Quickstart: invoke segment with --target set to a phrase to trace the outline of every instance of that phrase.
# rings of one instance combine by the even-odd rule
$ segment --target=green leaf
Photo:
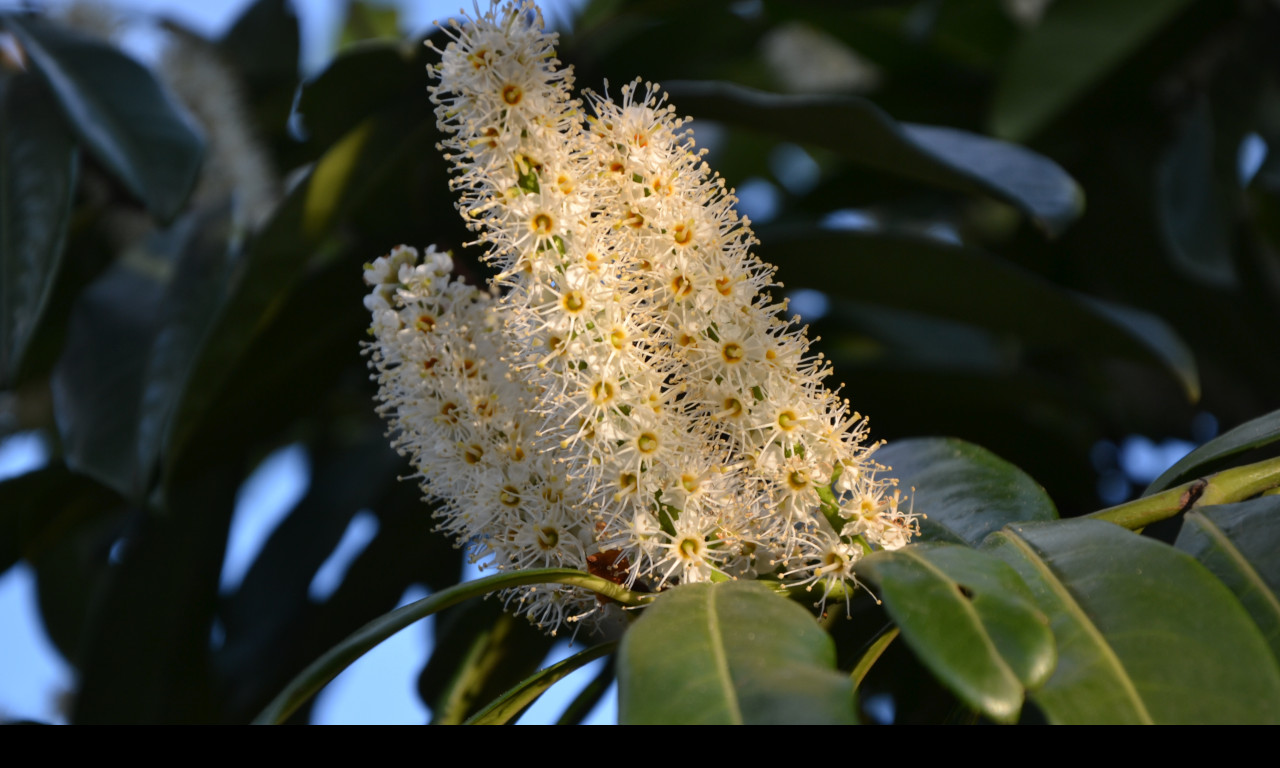
[[[1225,189],[1214,167],[1215,127],[1207,99],[1202,99],[1189,109],[1183,118],[1177,138],[1165,152],[1157,168],[1158,177],[1154,186],[1160,227],[1172,263],[1193,280],[1220,288],[1236,288],[1237,279],[1233,258],[1231,213],[1224,192],[1234,193],[1235,189]],[[1235,167],[1230,180],[1235,181]]]
[[[466,600],[504,589],[527,585],[557,583],[586,588],[629,605],[640,605],[640,598],[612,582],[571,569],[537,569],[503,573],[454,586],[378,617],[348,637],[311,664],[283,690],[255,719],[256,724],[279,724],[344,669],[365,653],[392,635],[419,620]]]
[[[298,96],[297,111],[308,145],[316,151],[325,151],[367,116],[385,107],[406,91],[411,79],[408,69],[409,57],[401,47],[387,42],[372,42],[347,49],[335,58],[323,72],[303,85]]]
[[[613,652],[617,646],[616,640],[593,646],[529,677],[466,721],[468,725],[497,725],[514,723],[522,713],[555,683],[590,663]]]
[[[918,438],[893,442],[875,453],[876,460],[892,468],[891,475],[899,479],[900,488],[910,489],[913,511],[925,515],[920,525],[925,539],[948,541],[977,546],[992,532],[1011,522],[1052,520],[1058,517],[1053,502],[1039,485],[1021,470],[981,447],[955,438]]]
[[[1212,470],[1218,463],[1249,450],[1270,444],[1280,439],[1280,409],[1242,424],[1193,450],[1158,477],[1144,492],[1144,497],[1180,484]]]
[[[435,646],[419,680],[419,693],[432,712],[432,724],[459,724],[485,710],[502,694],[536,671],[556,640],[538,629],[525,619],[508,613],[500,600],[474,601],[456,607],[437,619]]]
[[[0,68],[0,387],[10,386],[17,376],[22,360],[50,297],[61,264],[78,170],[78,151],[72,137],[48,90],[37,78],[25,73],[13,73]]]
[[[1113,356],[1149,365],[1170,372],[1191,400],[1199,396],[1199,381],[1192,355],[1168,325],[1155,316],[1071,293],[1032,273],[975,249],[880,233],[811,230],[777,231],[763,237],[757,254],[767,262],[781,265],[789,285],[818,288],[838,297],[915,310],[954,319],[1013,336],[1028,345],[1039,344],[1096,357]],[[857,279],[832,279],[834,268]]]
[[[1271,495],[1240,503],[1211,506],[1195,510],[1186,515],[1175,544],[1177,548],[1189,553],[1202,563],[1234,593],[1262,631],[1276,658],[1280,660],[1280,555],[1280,496]]]
[[[1058,665],[1052,677],[1031,697],[1052,723],[1280,723],[1280,670],[1262,635],[1234,595],[1193,558],[1169,546],[1100,521],[1078,519],[1031,525],[1012,525],[988,539],[988,550],[1014,566],[1032,591],[1041,610],[1049,617],[1058,648]]]
[[[1048,619],[1038,610],[1028,589],[1013,569],[995,557],[957,545],[927,544],[894,551],[878,551],[859,562],[858,571],[878,584],[878,593],[908,644],[925,665],[964,702],[999,722],[1016,721],[1027,691],[1043,684],[1055,667],[1055,645]]]
[[[832,642],[807,611],[756,582],[734,581],[715,584],[684,585],[664,593],[633,625],[623,639],[618,661],[619,721],[628,724],[680,723],[694,724],[854,723],[852,681],[835,669],[835,650]]]
[[[158,309],[166,282],[162,266],[140,259],[117,261],[79,296],[72,310],[64,350],[54,368],[51,383],[56,418],[68,467],[94,478],[129,499],[140,500],[147,492],[150,468],[139,466],[137,450],[141,400]]]
[[[3,26],[15,35],[38,72],[48,84],[83,145],[133,193],[162,224],[171,221],[182,208],[195,184],[204,150],[203,140],[144,67],[111,46],[73,31],[36,20],[4,16]]]
[[[1034,135],[1111,72],[1124,64],[1125,60],[1188,5],[1189,0],[1144,0],[1140,2],[1116,2],[1112,0],[1059,0],[1050,6],[1043,19],[1018,42],[1006,63],[995,93],[991,116],[992,131],[998,136],[1014,141],[1024,141]]]
[[[769,94],[722,82],[681,82],[668,84],[674,102],[682,112],[773,134],[786,140],[823,148],[859,165],[932,186],[991,197],[1009,203],[1031,217],[1050,235],[1057,235],[1083,212],[1083,193],[1073,179],[1055,162],[1025,148],[953,128],[898,123],[869,101],[853,96],[826,96]]]
[[[22,558],[34,561],[47,549],[59,540],[78,524],[120,504],[122,500],[103,486],[82,475],[75,474],[59,463],[50,465],[0,482],[0,575]]]
[[[341,244],[331,239],[335,228],[342,226],[351,210],[382,183],[401,174],[413,156],[432,151],[435,128],[405,114],[379,114],[367,119],[321,157],[308,177],[297,185],[249,246],[221,303],[211,314],[209,329],[191,366],[181,404],[176,409],[164,442],[166,452],[181,453],[200,429],[213,401],[224,390],[253,341],[269,328],[289,302],[309,263],[318,256],[331,255]]]

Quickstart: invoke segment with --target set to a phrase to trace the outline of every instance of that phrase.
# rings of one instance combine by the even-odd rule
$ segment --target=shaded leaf
[[[137,499],[144,495],[149,478],[149,467],[139,467],[137,451],[142,389],[154,334],[156,313],[163,293],[165,276],[154,264],[119,261],[82,293],[72,309],[69,329],[63,353],[54,369],[51,384],[56,418],[68,467],[94,478],[127,498]]]
[[[981,447],[955,438],[917,438],[892,442],[875,453],[876,460],[892,468],[891,475],[899,479],[901,487],[910,489],[913,511],[922,514],[921,529],[925,539],[957,542],[976,547],[992,532],[1011,522],[1051,520],[1058,518],[1052,501],[1041,487],[1023,471]]]
[[[66,535],[71,528],[101,512],[120,505],[119,497],[83,475],[74,474],[61,464],[54,464],[0,482],[0,575],[22,558],[37,560],[42,552]]]
[[[353,47],[345,50],[333,60],[325,70],[302,86],[298,96],[297,111],[303,132],[314,151],[325,151],[367,116],[385,107],[396,98],[404,94],[411,80],[408,68],[409,56],[401,46],[386,42],[378,42]]]
[[[371,116],[322,157],[305,180],[297,185],[248,247],[219,307],[212,314],[209,331],[191,366],[186,389],[166,435],[165,450],[179,454],[193,437],[248,349],[286,306],[312,258],[340,245],[331,239],[334,229],[343,225],[345,215],[383,182],[403,172],[408,157],[430,152],[435,134],[433,126],[414,119],[412,114],[393,113]]]
[[[1063,290],[1040,277],[975,249],[918,239],[874,233],[843,231],[777,231],[763,238],[757,250],[761,259],[782,266],[788,285],[818,288],[836,296],[943,316],[1014,336],[1027,345],[1038,344],[1062,348],[1093,357],[1120,357],[1168,371],[1192,400],[1199,395],[1198,375],[1190,351],[1160,318],[1132,309],[1124,309]],[[837,275],[852,275],[857,279],[837,279]]]
[[[79,658],[80,683],[75,700],[72,721],[80,723],[189,723],[213,721],[213,681],[210,646],[220,575],[240,472],[233,464],[179,468],[169,499],[173,506],[162,515],[139,509],[114,553],[113,564],[99,588],[103,591]]]
[[[1060,0],[1049,7],[1043,19],[1018,42],[1006,63],[995,93],[991,115],[992,130],[997,135],[1013,141],[1025,141],[1044,127],[1109,73],[1124,64],[1125,60],[1189,4],[1189,0],[1148,0],[1144,2],[1114,2],[1110,0]]]
[[[156,219],[165,224],[178,215],[195,184],[204,149],[203,140],[160,87],[149,71],[121,52],[93,38],[42,21],[5,16],[2,24],[15,36],[56,97],[70,124],[89,151],[141,200]]]
[[[611,641],[589,648],[536,673],[523,681],[469,719],[466,724],[485,725],[513,724],[522,713],[555,683],[590,663],[613,652],[618,643]]]
[[[1260,628],[1274,655],[1280,660],[1280,556],[1280,496],[1271,495],[1240,503],[1202,507],[1185,515],[1175,546],[1198,559],[1233,592]]]
[[[1100,521],[1078,519],[1031,525],[1012,525],[988,539],[988,550],[1011,564],[1029,586],[1041,610],[1049,617],[1058,648],[1058,666],[1046,684],[1031,695],[1051,723],[1246,723],[1280,722],[1280,668],[1256,625],[1228,589],[1193,558],[1169,546]]]
[[[508,613],[501,601],[472,601],[455,608],[438,619],[434,649],[419,679],[419,692],[423,702],[432,709],[432,724],[459,724],[484,710],[501,695],[535,672],[555,642],[554,638],[536,628],[527,620]]]
[[[1049,235],[1058,234],[1083,212],[1083,194],[1076,182],[1056,163],[1028,149],[954,128],[897,123],[872,103],[854,96],[812,96],[769,94],[726,83],[681,82],[668,84],[672,97],[682,112],[772,133],[784,139],[825,149],[859,165],[936,187],[989,196],[1015,206],[1036,221]]]
[[[0,67],[0,386],[10,386],[16,378],[26,351],[50,297],[60,268],[76,183],[79,151],[52,97],[42,82],[28,73],[12,73]]]
[[[959,545],[926,545],[876,552],[859,562],[858,572],[874,581],[887,610],[920,660],[962,700],[996,721],[1016,721],[1027,690],[1043,684],[1053,670],[1055,661],[1054,639],[1047,618],[1038,610],[1028,589],[1013,569],[998,559]]]
[[[1215,463],[1249,450],[1270,444],[1280,439],[1280,411],[1274,411],[1243,424],[1207,442],[1189,453],[1158,477],[1144,492],[1145,496],[1173,487],[1202,474]]]
[[[1177,138],[1165,153],[1157,169],[1158,176],[1155,190],[1161,228],[1172,262],[1191,278],[1225,288],[1234,287],[1236,279],[1232,253],[1231,223],[1214,168],[1214,126],[1207,101],[1201,100],[1186,115]]]
[[[835,669],[835,646],[807,611],[756,582],[736,581],[716,584],[704,583],[680,586],[665,593],[639,617],[624,637],[618,659],[619,721],[626,724],[680,723],[691,724],[854,723],[852,682]]]

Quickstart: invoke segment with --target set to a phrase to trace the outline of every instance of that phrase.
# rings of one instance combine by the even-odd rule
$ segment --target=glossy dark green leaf
[[[11,385],[49,299],[60,268],[78,167],[78,151],[72,136],[50,93],[41,81],[30,73],[13,73],[0,68],[0,386]]]
[[[1046,345],[1098,357],[1120,357],[1170,372],[1191,400],[1199,395],[1199,380],[1191,353],[1172,330],[1158,317],[1068,292],[1031,273],[975,249],[881,233],[825,231],[771,232],[756,249],[763,260],[781,265],[787,285],[812,287],[840,297],[903,308],[953,319],[1014,336],[1027,345]],[[843,274],[857,279],[840,279]]]
[[[1078,519],[1027,525],[1013,524],[988,539],[988,550],[1013,566],[1031,589],[1041,610],[1049,617],[1058,648],[1058,666],[1048,682],[1031,696],[1052,723],[1280,723],[1280,670],[1261,633],[1234,595],[1194,558],[1167,545],[1101,521]]]
[[[683,585],[664,594],[640,616],[624,637],[618,659],[619,721],[625,724],[681,723],[686,724],[854,723],[852,682],[835,668],[835,650],[832,642],[807,611],[756,582],[735,581],[716,584]]]
[[[74,306],[63,353],[54,369],[51,384],[55,414],[68,466],[135,500],[145,495],[149,481],[149,467],[138,465],[138,427],[141,416],[141,398],[159,306],[165,286],[164,266],[156,263],[120,261],[83,292]]]
[[[594,646],[578,653],[530,676],[467,720],[467,724],[482,725],[498,725],[514,723],[522,713],[555,683],[590,663],[611,653],[617,648],[617,642],[611,641]]]
[[[957,545],[924,545],[874,553],[859,563],[858,572],[874,582],[887,610],[916,655],[960,699],[992,719],[1007,722],[1017,720],[1027,691],[1043,684],[1053,670],[1056,656],[1054,638],[1045,615],[1037,608],[1029,590],[1012,568],[995,557]]]
[[[913,511],[922,515],[921,528],[925,539],[956,542],[976,546],[989,534],[1010,522],[1053,520],[1058,516],[1053,502],[1036,482],[1017,467],[977,445],[953,438],[917,438],[892,442],[875,453],[876,460],[892,468],[890,475],[898,478],[900,487],[910,493]]]
[[[725,83],[680,82],[668,84],[674,102],[683,113],[768,132],[787,140],[828,150],[847,160],[872,169],[936,187],[989,196],[1015,206],[1036,221],[1049,234],[1058,234],[1083,212],[1083,194],[1076,182],[1056,163],[1028,149],[953,128],[897,123],[871,102],[852,96],[811,96],[768,94]]]
[[[34,66],[48,84],[82,143],[164,224],[172,220],[182,208],[195,184],[204,149],[202,138],[143,66],[111,46],[66,28],[31,19],[18,20],[7,16],[2,23],[16,36]]]
[[[1274,655],[1280,660],[1280,496],[1271,495],[1240,503],[1203,507],[1186,514],[1175,544],[1177,548],[1189,553],[1202,563],[1234,593],[1262,631]]]
[[[1280,439],[1280,411],[1275,411],[1242,424],[1193,450],[1167,470],[1148,487],[1143,495],[1149,495],[1183,483],[1206,471],[1211,471],[1214,464],[1251,449],[1267,445]]]
[[[1111,0],[1060,0],[1050,5],[1043,19],[1018,42],[1006,63],[995,93],[991,116],[992,131],[997,135],[1013,141],[1023,141],[1031,137],[1113,70],[1123,65],[1126,59],[1187,6],[1190,0],[1145,0],[1141,2],[1115,2]]]

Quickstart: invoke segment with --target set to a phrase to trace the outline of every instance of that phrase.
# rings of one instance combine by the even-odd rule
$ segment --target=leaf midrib
[[[1132,680],[1114,650],[1074,597],[1034,548],[1010,529],[1006,529],[1007,538],[1026,558],[1028,563],[1037,570],[1071,617],[1076,619],[1078,624],[1099,650],[1104,662],[1115,670],[1114,676],[1120,683],[1122,689],[1129,699],[1141,721],[1147,724],[1155,724]]]

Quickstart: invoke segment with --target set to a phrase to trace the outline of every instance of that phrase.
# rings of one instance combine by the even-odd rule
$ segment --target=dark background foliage
[[[216,55],[240,83],[248,119],[285,191],[277,207],[245,216],[235,187],[214,198],[190,193],[226,157],[143,69],[86,34],[29,14],[0,18],[25,58],[0,65],[0,429],[37,430],[55,447],[48,466],[0,483],[0,569],[24,560],[35,568],[45,628],[79,675],[68,718],[75,722],[247,722],[313,657],[394,604],[409,584],[436,590],[459,580],[463,555],[433,532],[429,511],[386,441],[360,347],[366,325],[360,265],[402,243],[453,248],[476,282],[486,274],[452,204],[426,89],[431,52],[417,40],[371,39],[347,45],[318,77],[299,83],[297,20],[284,0],[259,0],[221,40],[184,39]],[[1272,2],[1057,0],[1038,23],[1020,21],[998,0],[882,2],[594,0],[562,37],[561,56],[588,88],[643,78],[663,83],[730,185],[772,191],[777,207],[757,221],[758,256],[777,265],[785,288],[822,290],[831,303],[810,329],[878,439],[950,434],[987,447],[1042,483],[1064,518],[1100,507],[1093,447],[1133,434],[1190,439],[1194,414],[1210,412],[1227,428],[1280,407],[1280,152],[1243,177],[1241,151],[1280,146],[1280,9]],[[468,648],[484,647],[494,662],[468,712],[537,666],[550,643],[489,603],[457,609],[436,624],[437,653],[421,676],[423,700],[434,708],[452,693],[450,671]],[[264,455],[294,442],[306,446],[314,480],[232,593],[217,589],[237,489]],[[971,718],[899,643],[866,684],[894,697],[901,721]],[[791,72],[769,56],[781,46],[814,46],[815,37],[856,50],[874,74],[846,88],[811,91],[823,69]],[[379,532],[327,601],[311,601],[306,588],[358,510],[375,513]],[[885,624],[882,608],[862,600],[835,630],[839,648],[856,648]],[[353,4],[348,39],[377,31],[366,8]],[[856,208],[865,226],[852,230],[824,226],[831,214]]]

